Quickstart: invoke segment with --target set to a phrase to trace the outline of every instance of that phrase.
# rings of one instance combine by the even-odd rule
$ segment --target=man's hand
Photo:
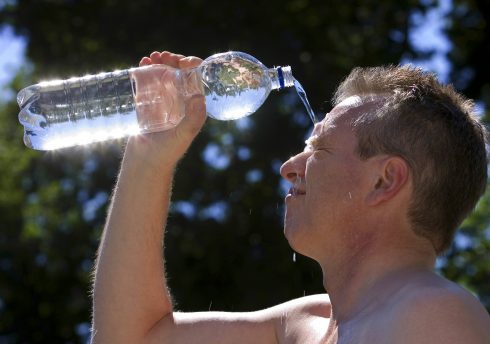
[[[128,149],[135,150],[135,154],[144,158],[146,163],[151,167],[174,167],[186,151],[193,140],[202,127],[206,119],[205,102],[204,97],[199,94],[187,99],[185,105],[185,115],[182,120],[176,127],[160,132],[137,136],[130,138],[128,145]],[[188,69],[196,67],[203,61],[199,58],[191,56],[187,57],[169,52],[152,52],[149,57],[143,57],[140,62],[140,66],[155,65],[166,65],[178,69]],[[158,111],[158,105],[153,109],[148,109],[148,111]]]

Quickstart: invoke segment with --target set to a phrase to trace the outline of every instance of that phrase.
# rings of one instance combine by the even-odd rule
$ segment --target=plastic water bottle
[[[166,130],[175,126],[181,121],[185,113],[185,101],[197,94],[205,95],[207,115],[218,120],[234,120],[254,113],[262,104],[273,89],[280,89],[295,85],[290,66],[282,67],[268,68],[252,56],[241,52],[228,52],[214,55],[204,60],[200,66],[192,69],[180,70],[164,65],[153,65],[68,79],[43,82],[25,88],[18,93],[17,100],[20,108],[19,121],[24,127],[24,143],[31,148],[41,150],[50,150],[102,141],[132,135]]]

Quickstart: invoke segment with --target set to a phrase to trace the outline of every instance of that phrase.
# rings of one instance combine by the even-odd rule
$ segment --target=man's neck
[[[324,286],[328,293],[332,304],[332,314],[337,324],[353,319],[357,315],[366,311],[375,305],[373,300],[381,300],[399,287],[401,279],[409,274],[432,271],[436,257],[430,244],[424,245],[419,243],[415,245],[402,247],[391,247],[372,244],[347,252],[336,252],[338,256],[334,257],[326,257],[320,262],[324,277]]]

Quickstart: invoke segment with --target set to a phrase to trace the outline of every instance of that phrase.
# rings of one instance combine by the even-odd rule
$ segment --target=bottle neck
[[[268,70],[271,81],[271,89],[273,90],[275,89],[280,90],[294,85],[294,78],[292,74],[291,66],[284,66],[282,67],[278,67],[272,68]]]

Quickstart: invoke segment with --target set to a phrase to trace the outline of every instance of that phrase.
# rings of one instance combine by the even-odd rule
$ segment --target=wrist
[[[165,143],[159,142],[153,137],[154,133],[129,137],[125,150],[123,162],[125,166],[146,172],[151,174],[164,175],[172,175],[178,162],[181,157],[176,154],[172,150],[165,147]]]

